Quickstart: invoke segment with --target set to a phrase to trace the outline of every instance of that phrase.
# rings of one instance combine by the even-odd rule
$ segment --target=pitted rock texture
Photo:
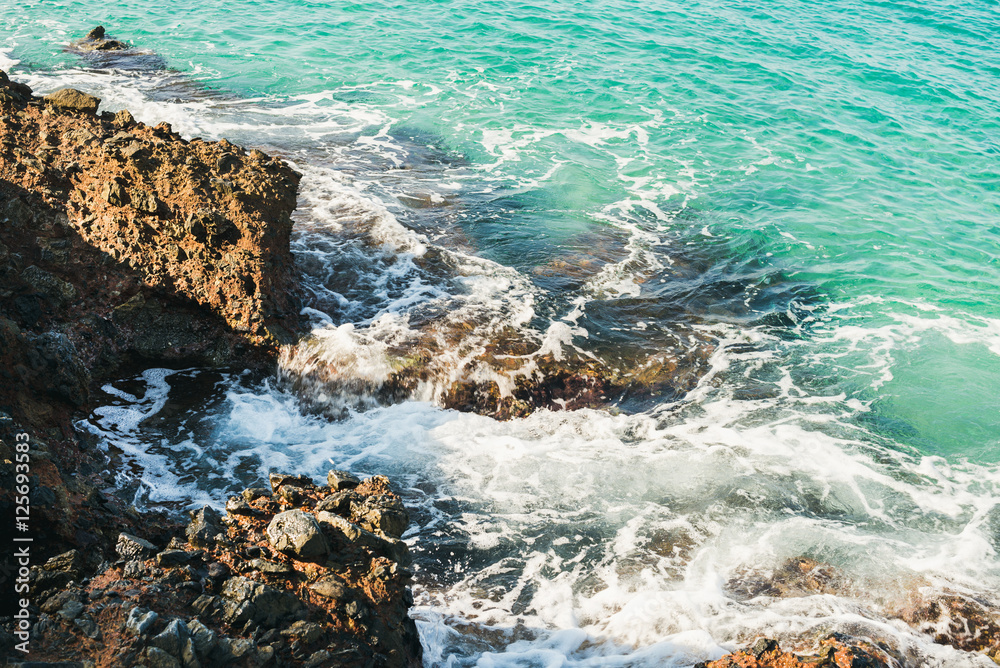
[[[881,649],[866,642],[832,636],[821,642],[814,653],[793,654],[782,650],[777,642],[771,639],[759,638],[745,649],[729,654],[716,661],[698,664],[695,668],[895,668],[898,664]]]
[[[328,486],[318,487],[307,478],[276,475],[277,490],[253,488],[236,497],[241,511],[221,517],[213,512],[194,511],[186,533],[178,527],[169,541],[161,534],[148,536],[156,545],[139,536],[121,535],[121,560],[103,565],[92,577],[79,551],[70,551],[31,569],[31,598],[37,605],[29,661],[88,661],[93,667],[179,666],[184,668],[290,666],[413,668],[421,665],[421,648],[414,623],[407,615],[412,602],[407,546],[391,535],[364,529],[355,508],[366,508],[368,517],[379,507],[405,512],[385,477],[368,478],[347,492],[357,504],[343,506],[338,513],[315,510],[336,492]],[[280,517],[295,516],[298,524],[319,532],[330,552],[301,560],[297,554],[275,547],[267,527]],[[293,483],[300,492],[294,504],[280,491]]]
[[[36,226],[34,201],[23,195],[36,195],[58,215],[64,214],[62,239],[74,236],[105,255],[107,263],[135,275],[145,287],[185,298],[219,316],[230,329],[257,345],[273,345],[286,335],[279,321],[287,314],[296,314],[293,262],[288,248],[299,175],[285,163],[255,150],[249,152],[228,142],[185,141],[165,124],[152,127],[133,121],[129,115],[92,114],[98,99],[67,88],[42,99],[32,97],[21,103],[25,91],[8,87],[9,95],[0,99],[0,171],[10,197],[22,202],[6,206],[28,210],[15,213],[21,226]],[[48,243],[51,258],[73,261],[66,245]],[[59,306],[64,307],[77,303],[68,295]]]

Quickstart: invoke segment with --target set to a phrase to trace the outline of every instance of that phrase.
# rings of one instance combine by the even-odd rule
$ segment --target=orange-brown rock
[[[821,642],[816,652],[809,654],[795,654],[782,650],[776,641],[761,637],[745,649],[729,654],[718,660],[699,664],[696,668],[890,668],[893,664],[888,656],[884,651],[865,642],[831,637]]]
[[[278,345],[297,325],[296,279],[288,241],[299,176],[284,163],[257,152],[248,153],[226,142],[186,142],[163,125],[153,128],[137,123],[127,112],[96,115],[86,94],[61,93],[48,103],[0,71],[0,491],[0,515],[12,509],[14,443],[20,433],[30,435],[33,555],[37,560],[76,546],[93,566],[101,561],[120,530],[134,531],[138,519],[119,498],[101,491],[109,486],[108,471],[116,469],[91,436],[74,428],[74,412],[88,408],[93,387],[132,365],[233,365],[262,368],[273,367]],[[149,529],[169,527],[170,522],[149,514],[141,520]]]

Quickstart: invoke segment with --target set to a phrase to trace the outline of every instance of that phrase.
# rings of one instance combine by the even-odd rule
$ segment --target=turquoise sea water
[[[579,346],[624,345],[667,351],[677,329],[698,330],[719,344],[709,377],[683,401],[624,416],[594,411],[541,415],[506,425],[443,411],[424,401],[375,409],[333,424],[301,416],[291,398],[272,389],[230,388],[209,428],[264,467],[342,459],[366,472],[392,468],[402,480],[433,479],[437,499],[450,499],[460,510],[429,510],[417,544],[432,544],[434,517],[450,516],[478,574],[435,573],[420,582],[421,626],[430,665],[545,665],[547,655],[586,665],[689,665],[764,628],[799,638],[816,610],[750,609],[705,594],[712,579],[807,552],[856,574],[899,583],[915,572],[942,586],[992,590],[1000,581],[1000,467],[1000,6],[995,2],[624,2],[295,2],[184,2],[4,2],[0,61],[40,91],[68,84],[99,92],[109,110],[128,106],[142,120],[169,119],[186,136],[225,137],[287,156],[306,174],[301,200],[299,255],[314,277],[318,308],[344,328],[327,332],[328,357],[368,379],[372,355],[414,308],[469,308],[491,324],[517,322]],[[114,36],[157,52],[168,71],[130,71],[86,60],[63,47],[100,22]],[[166,452],[148,498],[213,499],[218,491],[194,488],[171,469]],[[508,632],[508,642],[463,639],[467,624],[516,629],[515,619],[540,630],[534,642]],[[427,270],[428,247],[463,254],[455,275]],[[652,533],[677,530],[687,536],[683,555],[654,553]],[[530,472],[555,460],[570,468],[569,483]],[[917,665],[963,665],[924,646]],[[332,268],[354,278],[341,286],[320,277]],[[506,587],[486,608],[477,592]],[[645,479],[631,471],[637,460],[650,465]],[[605,589],[586,589],[590,577],[603,578]],[[581,277],[559,268],[587,266]],[[264,418],[276,428],[247,427]]]

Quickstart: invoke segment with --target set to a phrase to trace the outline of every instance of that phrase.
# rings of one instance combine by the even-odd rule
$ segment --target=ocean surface
[[[804,648],[831,631],[878,639],[914,666],[987,666],[988,659],[937,644],[892,617],[913,592],[955,591],[996,601],[1000,580],[1000,7],[996,0],[699,2],[428,1],[56,2],[0,0],[0,66],[42,94],[68,84],[102,97],[104,111],[126,108],[145,122],[168,121],[186,137],[223,138],[282,156],[303,173],[294,244],[307,284],[315,335],[308,350],[287,350],[276,379],[194,369],[156,369],[106,386],[107,404],[82,423],[136,464],[118,482],[139,506],[215,504],[273,470],[324,475],[331,463],[359,474],[389,474],[415,511],[407,536],[416,558],[415,609],[428,666],[692,666],[764,634]],[[677,359],[697,348],[705,362],[691,391],[633,406],[541,413],[505,422],[439,408],[440,391],[497,332],[514,330],[548,350],[600,355],[619,349],[638,359]],[[783,598],[744,595],[742,586],[799,556],[830,564],[851,584],[840,593]],[[445,334],[454,345],[437,347],[435,378],[406,401],[381,406],[371,395],[393,367],[393,353]],[[65,46],[98,23],[145,52],[125,60],[84,57]],[[333,382],[298,393],[287,382],[319,365]]]

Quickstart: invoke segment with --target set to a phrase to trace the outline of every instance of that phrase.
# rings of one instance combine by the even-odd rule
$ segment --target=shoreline
[[[79,397],[84,396],[79,388],[93,384],[99,379],[106,380],[110,379],[114,371],[105,371],[98,374],[92,374],[90,380],[86,382],[80,377],[73,377],[61,378],[59,383],[46,383],[45,373],[38,382],[38,397],[32,399],[32,405],[29,410],[23,412],[24,417],[10,416],[13,421],[22,420],[18,424],[30,426],[34,432],[50,428],[53,423],[58,424],[60,429],[66,434],[72,434],[73,429],[71,419],[74,404],[78,407],[87,405],[86,400]],[[229,357],[222,356],[221,359],[227,359],[231,362],[240,363],[245,363],[251,366],[259,363],[263,368],[273,364],[275,346],[273,342],[285,337],[279,330],[277,336],[265,327],[263,332],[259,329],[248,329],[243,332],[233,333],[231,327],[227,329],[218,324],[217,318],[220,314],[212,310],[210,306],[202,304],[197,308],[191,308],[192,317],[203,317],[206,321],[205,328],[216,327],[212,332],[218,332],[217,336],[235,336],[235,342]],[[56,461],[54,470],[42,469],[46,472],[40,480],[51,481],[64,475],[57,469],[76,465],[76,470],[81,470],[87,466],[95,466],[100,467],[99,456],[91,450],[91,454],[87,454],[87,450],[79,451],[84,447],[79,438],[65,437],[56,443],[47,444],[53,453]],[[66,357],[59,357],[70,350],[63,345],[63,339],[54,340],[50,337],[41,340],[35,339],[30,340],[24,336],[25,329],[18,326],[16,330],[7,327],[4,333],[14,345],[22,346],[26,350],[30,342],[40,353],[43,365],[42,369],[51,368],[53,364],[63,364]],[[141,301],[135,301],[129,307],[129,300],[118,306],[125,306],[126,310],[120,314],[116,321],[114,314],[108,318],[123,328],[127,327],[138,328],[132,335],[132,341],[146,342],[151,333],[143,333],[141,327],[147,319],[157,317],[157,306],[149,306],[150,301],[144,293]],[[220,357],[215,350],[207,351],[203,349],[192,352],[192,348],[177,347],[176,345],[157,348],[153,345],[142,349],[141,359],[155,360],[157,354],[165,355],[170,359],[182,362],[188,359],[196,359],[217,361]],[[37,292],[54,304],[59,304],[60,299],[65,300],[64,294],[69,294],[69,290],[61,284],[50,281],[43,275],[31,271],[31,275],[42,276],[36,280],[40,286],[49,286],[49,292]],[[48,253],[53,260],[58,263],[59,251],[67,251],[75,254],[82,246],[70,242],[68,249],[48,243],[39,245],[36,251],[40,257]],[[160,128],[158,133],[155,128],[151,129],[143,128],[139,134],[153,142],[155,137],[167,142],[180,140],[171,134],[169,128]],[[755,656],[756,665],[778,665],[777,663],[763,663],[760,661],[790,661],[787,657],[777,656],[772,657],[768,654],[777,652],[773,647],[762,652],[758,652],[759,656]],[[93,493],[83,486],[79,490],[61,482],[52,482],[52,486],[61,485],[71,491],[65,495],[71,497],[81,496],[88,504]],[[118,522],[128,522],[122,518],[127,516],[125,511],[120,509],[109,511],[111,515],[103,520],[108,527],[113,529]],[[117,539],[112,535],[100,537],[97,542],[90,545],[91,549],[96,545],[103,545],[105,550],[110,550],[112,543],[117,544]],[[101,360],[103,351],[101,347],[88,343],[91,347],[85,349],[92,360]],[[66,367],[92,370],[87,361],[76,364],[65,364]],[[114,184],[105,177],[101,179],[102,184],[112,183],[108,188],[108,201],[114,194]],[[164,536],[172,531],[176,532],[177,526],[164,526],[159,533]],[[160,304],[158,313],[178,307],[174,302],[168,305]],[[250,317],[255,313],[259,313],[265,308],[254,306],[244,313]],[[101,522],[96,519],[83,518],[81,521],[86,525],[90,521],[95,526],[101,526]],[[51,199],[46,201],[44,193],[37,206],[43,207],[51,205]],[[195,249],[197,240],[188,241],[183,245],[188,249]],[[38,224],[38,209],[34,209],[32,224]],[[202,221],[202,226],[208,229],[214,225],[213,221]],[[14,369],[17,364],[5,362],[5,369]],[[3,205],[19,208],[15,205],[9,205],[14,199],[5,199]],[[123,368],[112,363],[108,363],[106,369]],[[65,235],[44,238],[57,240],[66,239]],[[238,349],[241,341],[247,348],[241,354]],[[60,229],[55,223],[59,222],[53,213],[53,229]],[[829,665],[829,664],[804,662],[800,665]],[[137,523],[133,519],[125,528],[132,528]],[[23,193],[18,195],[18,199],[22,201],[28,201]],[[82,290],[70,281],[63,281],[73,286],[78,292]],[[114,138],[109,127],[106,137]],[[720,664],[721,665],[755,665],[755,664],[734,664]],[[108,252],[119,264],[121,260]],[[109,119],[102,119],[102,122],[115,123]],[[126,125],[125,129],[132,130],[134,126]],[[243,323],[247,318],[232,321]],[[271,267],[265,262],[262,266],[266,269]],[[238,154],[239,149],[232,147],[232,151]],[[20,270],[22,275],[28,267],[24,267]],[[53,392],[59,399],[51,399]],[[115,133],[123,131],[116,126]],[[32,333],[32,336],[41,336],[44,332],[38,334]],[[75,116],[69,118],[78,119],[84,116]],[[67,340],[76,345],[70,336]],[[77,350],[84,348],[85,344],[81,344]],[[281,489],[274,489],[273,493],[278,493]],[[89,490],[98,490],[95,485]],[[834,656],[833,661],[839,661],[838,657]],[[65,511],[65,505],[58,510]],[[227,318],[227,314],[222,314],[222,318]],[[223,145],[224,150],[231,149]],[[129,192],[129,199],[134,199]],[[155,299],[163,299],[160,295]],[[711,663],[707,665],[713,666],[717,664]],[[114,206],[109,200],[108,205]],[[85,340],[82,334],[80,340]],[[43,267],[42,271],[49,271]],[[50,271],[50,275],[57,275]],[[79,512],[92,512],[92,511],[77,511]],[[821,659],[827,661],[829,657]],[[236,276],[243,275],[237,272]],[[110,340],[115,337],[106,337]],[[98,238],[96,234],[92,239]],[[110,236],[104,238],[111,240]],[[201,340],[206,338],[203,334]],[[53,359],[57,362],[47,361]],[[130,316],[133,312],[137,315]],[[93,504],[99,505],[100,501]],[[97,295],[93,301],[97,301]],[[44,161],[39,164],[45,165]],[[27,207],[32,208],[30,203]],[[98,297],[104,298],[102,294]],[[134,299],[135,295],[129,298]],[[68,112],[74,114],[78,112]],[[138,201],[138,197],[133,200]],[[883,665],[892,665],[887,663]]]

